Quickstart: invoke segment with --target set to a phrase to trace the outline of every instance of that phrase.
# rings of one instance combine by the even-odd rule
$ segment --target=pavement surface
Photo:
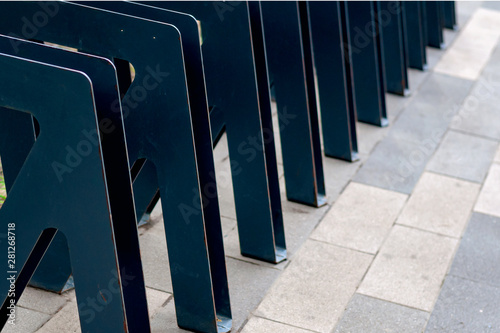
[[[239,254],[238,241],[226,138],[222,139],[215,152],[233,316],[233,331],[246,333],[277,332],[289,333],[328,332],[374,333],[383,332],[500,332],[500,33],[500,2],[457,2],[458,31],[445,30],[446,50],[428,49],[429,71],[409,70],[410,97],[387,95],[390,126],[384,128],[357,123],[360,161],[353,163],[324,158],[328,205],[318,209],[285,201],[283,168],[280,164],[283,205],[289,257],[285,263],[273,265],[243,257]],[[139,230],[153,332],[185,332],[176,326],[173,300],[161,209],[157,207],[148,226]],[[58,295],[28,287],[19,302],[16,326],[7,326],[4,332],[24,332],[55,333],[80,331],[74,291]],[[275,114],[275,129],[280,124]]]

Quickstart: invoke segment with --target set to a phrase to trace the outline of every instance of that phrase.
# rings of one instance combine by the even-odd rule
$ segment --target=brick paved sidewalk
[[[242,257],[239,252],[229,164],[224,136],[215,152],[233,315],[233,331],[248,333],[273,332],[299,333],[314,332],[500,332],[500,101],[500,3],[457,2],[459,31],[445,31],[446,50],[428,49],[429,72],[410,70],[410,97],[387,95],[390,126],[383,128],[357,123],[361,161],[351,163],[324,158],[328,205],[318,209],[283,201],[289,260],[277,266]],[[140,229],[140,237],[153,332],[185,332],[176,327],[171,285],[161,211],[158,207],[153,214],[149,225]],[[3,330],[7,332],[38,332],[43,333],[80,332],[74,291],[59,296],[29,287],[19,302],[17,326]],[[284,192],[283,170],[280,165],[281,185]]]

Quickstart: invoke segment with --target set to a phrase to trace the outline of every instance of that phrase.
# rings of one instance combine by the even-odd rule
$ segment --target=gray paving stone
[[[281,271],[274,269],[260,266],[250,263],[228,258],[227,264],[230,292],[230,296],[233,321],[232,331],[237,332],[243,325],[252,312],[257,306],[278,276]],[[151,320],[152,332],[186,332],[177,327],[175,313],[174,301],[171,299],[167,304],[158,310]]]
[[[279,275],[281,271],[275,269],[237,260],[230,258],[226,259],[229,283],[231,306],[233,317],[233,331],[238,331],[255,308],[257,307]]]
[[[61,295],[43,290],[30,287],[27,287],[23,292],[18,302],[18,306],[44,313],[49,314],[54,314],[60,309],[68,302],[69,298],[68,294],[65,293]]]
[[[436,110],[436,106],[428,103],[424,99],[416,98],[402,113],[393,125],[388,134],[389,137],[399,140],[406,140],[421,145],[431,155],[435,148],[437,147],[447,128],[451,117],[446,117],[443,115],[449,108],[440,108]]]
[[[257,309],[254,315],[294,326],[319,332],[329,332],[333,329],[369,265],[373,256],[315,241],[308,240],[293,259],[291,263],[274,284],[271,289]]]
[[[29,333],[34,332],[47,322],[50,318],[50,314],[43,313],[29,309],[18,306],[16,309],[16,318],[13,324],[9,322],[6,323],[2,332],[7,333]]]
[[[472,87],[473,81],[457,78],[442,74],[431,72],[418,91],[418,99],[429,104],[434,104],[437,110],[441,110],[443,107],[447,107],[450,104],[460,104]]]
[[[439,293],[440,288],[457,243],[455,239],[419,230],[395,225],[372,264],[358,290],[359,293],[426,311],[430,311]]]
[[[397,223],[453,237],[459,238],[462,233],[479,192],[480,185],[477,184],[427,172],[424,172],[408,202],[398,219]]]
[[[500,332],[500,288],[494,287],[453,276],[448,276],[444,284],[429,321],[425,333],[457,332],[455,333]]]
[[[476,105],[476,107],[463,107],[457,115],[453,119],[450,127],[457,130],[479,136],[484,136],[496,140],[500,140],[500,113],[498,109],[498,103],[494,102],[482,102],[482,101],[475,104],[471,101],[471,105]]]
[[[152,333],[166,333],[164,332],[173,333],[184,333],[189,332],[178,327],[175,312],[175,305],[172,297],[169,302],[163,307],[158,310],[152,317],[150,321]]]
[[[399,115],[409,100],[408,96],[406,96],[406,97],[388,93],[385,94],[386,99],[387,115],[388,113],[389,124],[393,122]],[[409,80],[412,84],[412,88],[413,88],[413,84],[414,83]]]
[[[314,229],[330,208],[331,207],[327,205],[317,208],[308,206],[288,201],[282,201],[282,205],[286,239],[288,254],[289,252],[289,258],[294,255],[308,238]],[[282,198],[286,198],[285,194],[282,193]]]
[[[227,217],[236,220],[236,215],[234,197],[232,180],[231,167],[229,157],[227,157],[220,161],[215,163],[216,177],[217,187],[218,191],[219,203],[221,216]]]
[[[485,1],[457,1],[456,4],[456,10],[457,20],[460,28],[464,26],[467,22],[468,20],[477,9],[480,8]]]
[[[78,315],[78,309],[76,301],[70,301],[58,312],[47,321],[40,329],[35,332],[40,333],[58,333],[62,332],[69,333],[79,333],[81,332],[79,316]],[[88,320],[89,316],[85,316],[81,318],[84,320]]]
[[[494,157],[499,142],[453,131],[449,131],[444,138],[440,146],[427,166],[427,170],[479,183],[483,182],[489,167]]]
[[[427,70],[428,71],[423,71],[411,68],[409,68],[408,71],[408,79],[410,83],[410,96],[406,96],[405,99],[409,101],[416,95],[421,86],[431,72]]]
[[[306,240],[329,208],[329,206],[325,206],[318,208],[312,207],[284,200],[282,204],[288,259],[291,259],[300,247]],[[243,256],[240,253],[238,230],[236,224],[234,228],[224,238],[224,243],[226,256],[237,259],[268,267],[283,269],[288,265],[288,260],[277,265],[267,263]],[[282,198],[287,197],[282,192]],[[283,178],[281,182],[284,187]]]
[[[498,71],[500,68],[500,45],[497,45],[497,46],[493,51],[490,58],[483,71],[483,72],[482,76],[489,75],[491,75],[493,79],[492,80],[493,82],[498,84]]]
[[[149,288],[146,288],[146,291],[148,307],[149,316],[151,317],[155,315],[169,300],[172,296],[171,294]]]
[[[361,161],[351,162],[330,158],[323,158],[324,168],[325,184],[326,188],[327,202],[330,206],[335,201],[357,172],[368,155],[364,154],[360,154]]]
[[[431,153],[427,147],[410,141],[394,139],[395,138],[387,137],[377,145],[368,159],[362,166],[352,180],[361,183],[407,194],[411,193],[429,159]]]
[[[426,49],[427,55],[427,59],[428,69],[431,70],[434,68],[441,58],[444,53],[444,50],[438,49],[431,47],[427,47]]]
[[[481,7],[493,10],[500,11],[500,2],[498,1],[483,1],[481,5]]]
[[[335,329],[334,333],[377,333],[381,332],[390,333],[398,333],[402,332],[413,333],[422,332],[429,317],[429,313],[373,298],[359,294],[355,294],[349,303],[343,316]]]
[[[369,253],[375,254],[379,248],[406,202],[407,196],[403,194],[357,183],[351,182],[318,226],[311,236],[314,239],[349,248]]]
[[[499,148],[498,148],[494,158],[494,162],[496,163],[500,163],[500,145]]]
[[[376,145],[386,136],[389,131],[391,127],[386,127],[382,128],[365,123],[357,122],[356,125],[358,144],[358,152],[361,154],[365,154],[367,155],[371,153]]]
[[[223,133],[217,144],[213,150],[214,160],[216,164],[217,164],[225,160],[228,156],[228,146],[227,137],[226,133]]]
[[[493,163],[490,168],[488,175],[484,183],[480,193],[476,204],[474,210],[481,213],[492,215],[500,217],[500,205],[498,204],[500,201],[500,188],[498,185],[500,182],[500,164],[496,163]]]
[[[143,268],[146,286],[166,292],[172,293],[172,287],[170,275],[170,271],[163,222],[156,225],[140,237],[140,245]]]
[[[242,325],[251,312],[258,304],[263,297],[265,293],[279,274],[278,270],[259,266],[245,262],[228,258],[227,265],[230,288],[231,305],[233,313],[233,331],[237,331]],[[166,306],[157,309],[156,313],[152,317],[151,324],[153,332],[186,332],[177,327],[175,314],[174,301],[170,300]]]
[[[252,317],[244,327],[241,333],[266,333],[270,332],[277,333],[310,333],[311,331],[291,326],[285,324],[272,321],[262,318],[256,317]]]
[[[472,82],[468,80],[456,78],[436,73],[431,73],[417,93],[418,94],[402,113],[398,119],[393,125],[391,130],[388,135],[397,139],[402,139],[416,143],[432,149],[438,145],[448,126],[452,118],[458,111],[462,102],[467,95],[472,86]]]
[[[221,223],[223,236],[225,237],[233,231],[237,226],[237,222],[236,220],[224,217],[221,217]]]
[[[500,248],[499,244],[500,236],[500,218],[478,213],[473,213],[465,233],[461,241],[450,271],[450,274],[471,280],[482,282],[500,287],[500,265],[497,264],[500,262]]]

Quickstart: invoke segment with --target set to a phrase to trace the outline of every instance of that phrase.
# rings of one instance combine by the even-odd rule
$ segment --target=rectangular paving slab
[[[426,329],[425,333],[459,332],[500,332],[500,288],[495,287],[453,276],[448,276],[444,284]]]
[[[349,303],[343,316],[335,329],[334,333],[378,333],[382,332],[387,333],[398,333],[402,332],[413,333],[422,332],[429,317],[429,313],[378,299],[359,294],[355,294]]]
[[[406,201],[407,196],[403,194],[358,183],[351,182],[312,234],[311,238],[333,244],[374,254],[376,253],[388,233]]]
[[[500,218],[478,213],[473,213],[466,231],[464,234],[451,268],[450,274],[464,278],[500,287],[500,241]]]
[[[417,185],[402,213],[398,219],[397,223],[453,237],[460,238],[474,204],[480,188],[479,184],[464,181],[433,173],[425,172],[422,176]]]
[[[286,269],[276,281],[256,311],[255,315],[275,321],[318,332],[328,333],[333,329],[366,271],[373,257],[370,255],[320,242],[308,240],[303,246]]]
[[[436,153],[427,166],[427,170],[475,182],[482,183],[495,154],[498,144],[496,141],[454,131],[448,131]]]
[[[370,156],[359,170],[352,180],[368,185],[374,186],[407,194],[411,193],[426,165],[432,152],[427,152],[426,147],[410,141],[387,137],[377,145]]]
[[[400,304],[426,311],[430,311],[438,294],[443,280],[457,243],[456,239],[443,236],[402,226],[396,224],[376,257],[358,290],[359,293]]]

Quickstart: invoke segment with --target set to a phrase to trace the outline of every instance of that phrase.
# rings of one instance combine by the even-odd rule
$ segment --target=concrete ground
[[[274,332],[298,333],[317,332],[500,332],[500,112],[500,4],[492,2],[457,2],[459,31],[445,31],[446,50],[428,49],[430,69],[426,72],[410,70],[410,97],[387,95],[390,126],[383,128],[357,123],[361,161],[353,163],[324,158],[328,205],[317,209],[285,201],[282,195],[289,256],[286,262],[274,266],[243,257],[239,253],[226,139],[215,149],[233,315],[233,331],[247,333]],[[139,229],[153,332],[183,332],[176,326],[161,210],[157,208],[148,227]],[[17,326],[7,326],[4,332],[24,332],[54,333],[80,331],[74,292],[56,295],[29,287],[19,302]],[[284,192],[283,171],[280,165],[281,183]]]

